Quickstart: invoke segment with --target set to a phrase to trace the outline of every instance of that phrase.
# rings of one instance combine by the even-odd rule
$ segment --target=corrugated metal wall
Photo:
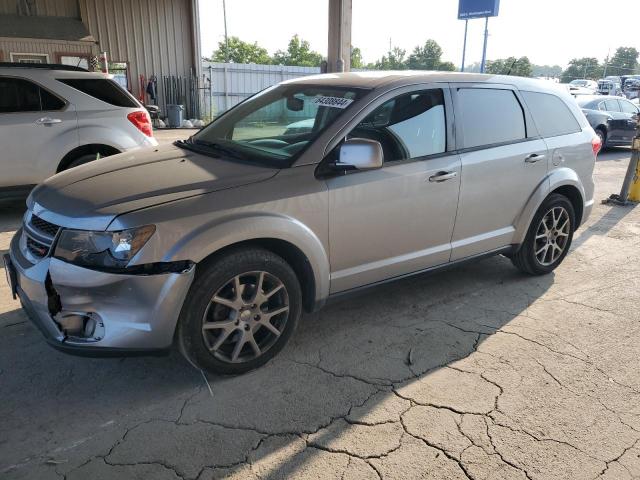
[[[32,15],[49,16],[55,16],[80,18],[80,12],[77,0],[0,0],[0,14],[13,15],[32,13]]]
[[[76,42],[49,40],[43,40],[0,37],[0,61],[10,61],[10,53],[34,53],[49,54],[49,62],[58,62],[58,54],[83,54],[90,55],[92,44],[85,42]]]
[[[193,49],[191,19],[191,0],[80,0],[81,17],[90,32],[99,42],[99,50],[108,52],[110,61],[119,62],[129,62],[130,82],[133,92],[137,97],[140,93],[139,82],[140,73],[148,78],[152,75],[174,75],[187,76],[193,64]]]
[[[208,87],[208,79],[211,78],[211,100],[208,90],[203,90],[202,109],[203,115],[211,117],[210,110],[212,106],[214,116],[230,108],[250,96],[272,85],[286,80],[320,73],[320,67],[306,67],[271,65],[220,63],[202,62],[202,73],[205,78],[202,86]]]

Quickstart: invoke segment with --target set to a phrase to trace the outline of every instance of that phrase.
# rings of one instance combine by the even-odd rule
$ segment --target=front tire
[[[530,225],[524,241],[511,259],[513,264],[520,270],[531,275],[542,275],[550,273],[562,263],[570,248],[575,228],[575,212],[572,204],[565,196],[558,194],[551,194],[543,203],[536,213]]]
[[[601,142],[601,150],[604,150],[606,147],[607,137],[606,133],[604,129],[600,127],[599,127],[595,129],[595,132],[599,138]]]
[[[294,271],[282,258],[267,250],[259,248],[243,248],[227,252],[225,256],[203,264],[199,269],[182,308],[177,329],[177,341],[182,354],[196,367],[213,373],[228,374],[241,374],[262,366],[277,354],[285,345],[295,330],[302,310],[301,288]]]

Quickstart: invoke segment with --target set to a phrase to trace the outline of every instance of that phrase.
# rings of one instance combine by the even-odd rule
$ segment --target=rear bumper
[[[47,257],[35,264],[29,263],[20,252],[18,239],[22,231],[18,231],[11,244],[9,256],[15,275],[15,289],[25,312],[50,345],[67,353],[90,356],[99,356],[159,354],[166,352],[171,346],[176,323],[185,298],[194,276],[195,266],[183,272],[152,275],[133,275],[106,273],[86,269]],[[69,327],[81,325],[80,331]]]
[[[593,209],[594,204],[594,200],[593,198],[590,200],[585,202],[583,208],[583,213],[582,218],[580,224],[583,225],[587,221],[591,214]]]

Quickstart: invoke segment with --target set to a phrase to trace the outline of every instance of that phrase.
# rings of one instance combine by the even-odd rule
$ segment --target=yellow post
[[[640,162],[636,161],[636,169],[634,177],[630,187],[628,200],[635,202],[640,202]],[[634,139],[632,147],[633,152],[632,156],[632,160],[640,158],[640,127],[639,132]]]

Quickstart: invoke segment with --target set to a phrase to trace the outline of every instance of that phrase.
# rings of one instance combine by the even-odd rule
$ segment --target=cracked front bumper
[[[133,275],[100,272],[76,266],[54,258],[47,257],[34,264],[25,258],[19,248],[20,230],[12,240],[9,255],[15,274],[15,290],[26,313],[44,335],[49,344],[68,353],[96,356],[157,353],[168,350],[171,346],[176,323],[185,298],[194,276],[195,269],[193,265],[183,272],[148,275]],[[64,319],[72,316],[92,319],[96,326],[96,333],[86,337],[68,334],[64,327]]]

